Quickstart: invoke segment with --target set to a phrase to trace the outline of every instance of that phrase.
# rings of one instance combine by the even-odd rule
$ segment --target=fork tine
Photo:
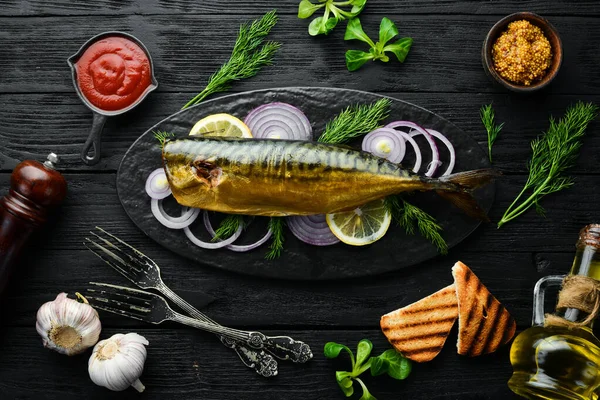
[[[130,270],[125,269],[116,263],[112,261],[114,253],[109,251],[94,241],[88,238],[84,238],[88,241],[83,243],[88,249],[110,266],[117,271],[123,275],[131,281],[135,283],[135,277],[128,271]],[[93,246],[97,248],[91,248],[90,244]],[[99,249],[100,251],[96,250]]]
[[[122,293],[150,302],[156,298],[162,299],[162,297],[152,293],[141,290],[106,283],[94,282],[89,282],[89,284],[102,288],[107,292],[118,293]]]
[[[109,237],[115,241],[122,246],[120,247],[113,244],[113,246],[121,251],[128,256],[130,260],[134,262],[143,268],[147,268],[151,266],[158,268],[158,265],[154,261],[138,250],[132,246],[112,234],[97,226],[95,228],[100,232]]]
[[[137,306],[150,309],[153,305],[147,300],[139,297],[128,295],[128,294],[111,291],[109,291],[102,289],[86,289],[86,291],[94,296],[98,299],[114,300],[119,302],[125,305],[130,305]]]
[[[156,322],[152,322],[147,318],[141,317],[123,310],[117,309],[103,305],[95,303],[90,303],[94,308],[116,314],[118,315],[145,322],[149,322],[154,324],[158,324]]]
[[[106,245],[105,252],[109,252],[117,256],[122,264],[126,267],[132,269],[137,272],[141,272],[140,266],[141,268],[147,266],[138,259],[124,251],[113,243],[105,238],[101,237],[96,232],[90,231],[91,234]],[[96,245],[104,247],[103,245],[98,244]]]

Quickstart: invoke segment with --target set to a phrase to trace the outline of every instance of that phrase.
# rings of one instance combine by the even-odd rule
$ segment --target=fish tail
[[[456,173],[439,179],[443,187],[436,191],[441,197],[447,200],[467,214],[472,217],[486,222],[490,221],[485,211],[481,208],[472,194],[473,190],[489,183],[497,177],[501,175],[499,171],[492,169],[481,169]]]

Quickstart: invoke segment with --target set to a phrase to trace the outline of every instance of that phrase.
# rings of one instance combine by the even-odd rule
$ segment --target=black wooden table
[[[115,188],[116,169],[127,148],[147,128],[177,110],[200,89],[210,74],[228,57],[240,23],[276,7],[282,19],[271,36],[283,44],[275,64],[255,78],[235,85],[233,91],[304,85],[359,89],[388,95],[423,106],[447,118],[485,145],[486,137],[478,117],[479,107],[494,101],[498,119],[507,123],[494,149],[494,164],[504,172],[490,217],[497,221],[524,183],[530,141],[547,127],[550,114],[560,116],[568,105],[580,99],[600,103],[600,51],[600,3],[596,0],[576,1],[370,0],[361,18],[366,31],[374,34],[383,15],[397,22],[401,35],[412,36],[415,44],[405,64],[371,64],[352,74],[345,69],[343,27],[327,37],[311,38],[306,31],[308,22],[296,18],[298,0],[191,1],[5,0],[0,3],[0,190],[5,195],[11,170],[23,159],[44,159],[51,150],[63,156],[61,168],[69,183],[69,196],[53,222],[29,245],[0,310],[0,399],[92,399],[141,397],[151,399],[343,399],[333,373],[349,364],[344,360],[327,361],[322,354],[322,346],[331,339],[354,347],[361,338],[371,338],[378,353],[390,347],[378,329],[379,316],[450,284],[450,267],[459,259],[468,264],[514,315],[521,331],[530,324],[532,285],[543,275],[569,271],[578,230],[587,223],[599,221],[597,185],[599,181],[600,123],[593,123],[575,170],[576,186],[544,200],[547,219],[532,211],[498,230],[494,224],[484,225],[449,254],[398,272],[355,280],[327,282],[297,282],[260,279],[219,271],[193,264],[156,244],[134,226],[120,205]],[[34,327],[36,309],[62,291],[73,293],[86,287],[88,281],[127,283],[83,247],[82,238],[97,224],[132,242],[160,264],[167,283],[193,304],[204,292],[217,299],[204,310],[225,324],[277,334],[290,334],[312,345],[315,359],[303,366],[280,362],[280,376],[267,380],[246,368],[211,335],[172,324],[153,326],[103,314],[103,338],[118,332],[136,331],[149,339],[148,358],[142,379],[147,391],[139,396],[133,389],[117,394],[96,386],[88,379],[87,362],[90,353],[70,358],[44,349]],[[143,40],[153,56],[160,88],[132,112],[110,120],[105,127],[103,160],[93,168],[81,164],[79,154],[93,118],[74,92],[66,61],[89,37],[106,30],[128,31]],[[532,11],[549,18],[562,35],[565,59],[558,78],[545,92],[528,97],[512,94],[493,86],[481,68],[480,51],[484,36],[497,19],[516,11]],[[401,382],[384,377],[365,377],[371,391],[378,399],[513,399],[506,383],[511,374],[507,345],[494,355],[470,359],[456,355],[454,332],[440,355],[433,362],[415,366],[410,378]]]

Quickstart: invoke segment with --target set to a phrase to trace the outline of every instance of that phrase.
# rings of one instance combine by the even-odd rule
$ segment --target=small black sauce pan
[[[72,75],[72,80],[77,94],[82,101],[93,113],[93,121],[91,131],[85,143],[81,156],[84,163],[88,165],[93,165],[99,163],[101,156],[101,136],[104,125],[108,117],[118,115],[127,112],[142,102],[149,93],[158,87],[158,83],[154,75],[153,61],[148,50],[139,39],[127,33],[116,31],[109,31],[97,35],[88,40],[79,50],[77,53],[68,58],[67,62],[71,69]],[[100,109],[94,105],[84,96],[79,87],[75,65],[86,50],[94,43],[107,37],[114,37],[116,36],[123,37],[137,44],[145,53],[149,61],[151,83],[143,94],[132,104],[122,109],[109,111]],[[90,157],[90,150],[94,153]]]

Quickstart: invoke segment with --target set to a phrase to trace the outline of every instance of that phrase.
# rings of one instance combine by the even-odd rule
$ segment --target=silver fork
[[[305,362],[312,358],[312,353],[308,345],[304,343],[285,336],[269,337],[257,331],[244,331],[213,324],[182,315],[171,308],[163,297],[149,292],[105,283],[89,282],[100,289],[87,289],[89,304],[95,308],[130,318],[155,324],[159,324],[165,321],[173,321],[209,332],[225,336],[236,341],[243,341],[245,345],[257,349],[263,349],[276,353],[283,359],[290,359],[296,362]]]
[[[160,269],[154,261],[122,240],[100,228],[96,227],[99,233],[91,232],[104,246],[86,237],[86,247],[108,264],[142,289],[154,289],[159,291],[193,317],[199,320],[216,325],[220,325],[196,309],[180,297],[164,284],[160,275]],[[248,348],[242,343],[220,335],[219,337],[223,344],[235,350],[246,365],[256,369],[258,373],[264,376],[277,375],[277,365],[275,360],[268,354]],[[265,346],[264,349],[280,359],[290,359],[295,362],[304,362],[313,357],[309,347],[305,344],[287,337],[277,337],[275,341],[277,345],[273,347]]]

